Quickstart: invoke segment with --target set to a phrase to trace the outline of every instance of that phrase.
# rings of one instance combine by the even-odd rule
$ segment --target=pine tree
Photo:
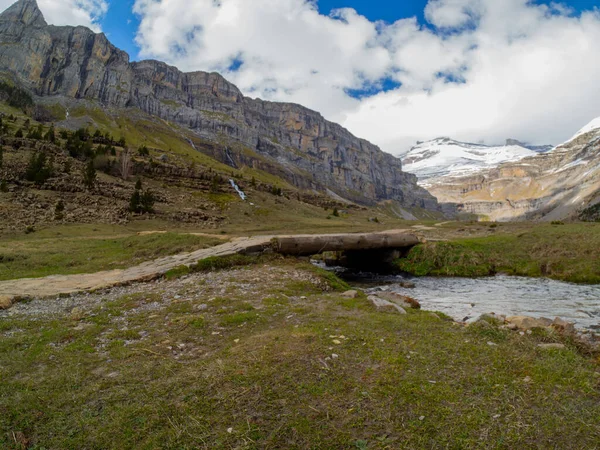
[[[47,133],[44,135],[44,139],[49,142],[54,143],[56,142],[56,138],[55,129],[53,125],[49,128],[49,129]]]
[[[43,184],[46,180],[50,178],[52,174],[51,168],[46,165],[46,155],[42,152],[37,153],[32,154],[26,169],[25,178],[28,181],[34,182],[38,185]]]
[[[86,166],[84,170],[83,177],[84,184],[89,190],[93,189],[96,183],[96,171],[93,160],[90,160]]]

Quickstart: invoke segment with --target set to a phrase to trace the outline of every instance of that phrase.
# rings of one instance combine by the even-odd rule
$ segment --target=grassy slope
[[[15,236],[0,241],[0,280],[41,277],[49,275],[62,274],[88,273],[132,266],[145,261],[172,254],[191,251],[215,245],[224,242],[216,238],[171,233],[140,236],[130,228],[105,226],[65,226],[30,235]]]
[[[0,322],[0,447],[15,450],[24,442],[32,448],[207,448],[334,448],[338,449],[431,448],[595,448],[600,439],[600,404],[598,366],[569,346],[566,350],[539,350],[536,343],[555,339],[547,336],[523,336],[492,328],[464,328],[421,311],[411,311],[406,316],[376,311],[364,297],[352,301],[326,289],[328,285],[309,267],[288,261],[211,274],[196,274],[184,280],[174,280],[107,301],[92,311],[72,317],[36,318],[4,317]],[[208,307],[200,312],[196,307],[202,303]],[[160,308],[146,308],[158,301]]]
[[[584,283],[600,283],[600,226],[596,224],[573,224],[561,225],[539,224],[502,225],[496,235],[483,237],[455,238],[448,242],[433,242],[416,247],[410,253],[407,258],[398,262],[400,269],[420,276],[427,275],[456,276],[485,276],[500,273],[534,277],[545,276],[561,280]]]

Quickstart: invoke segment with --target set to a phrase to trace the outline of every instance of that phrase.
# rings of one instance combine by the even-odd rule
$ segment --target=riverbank
[[[427,311],[407,310],[407,314],[377,308],[362,294],[353,299],[341,295],[348,286],[310,265],[293,259],[273,258],[240,268],[192,273],[179,277],[53,300],[34,300],[0,313],[0,447],[5,448],[253,448],[516,448],[593,448],[600,438],[600,371],[597,363],[567,341],[564,349],[538,347],[558,338],[536,333],[523,335],[493,326],[465,327]]]
[[[398,260],[397,265],[400,270],[416,276],[482,277],[499,274],[514,275],[528,277],[543,277],[577,283],[600,284],[600,224],[531,224],[527,226],[520,224],[488,224],[489,228],[495,232],[491,235],[460,238],[452,228],[447,233],[437,232],[441,236],[453,234],[447,241],[429,242],[413,248],[405,258]],[[465,232],[469,231],[469,226],[461,228]]]

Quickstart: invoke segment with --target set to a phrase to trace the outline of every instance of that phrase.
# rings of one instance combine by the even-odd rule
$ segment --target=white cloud
[[[106,12],[109,6],[106,0],[37,0],[38,4],[48,23],[55,25],[79,25],[86,26],[98,32],[100,28],[98,21]],[[13,4],[16,0],[0,0],[0,11],[3,11]]]
[[[338,10],[331,16],[320,15],[313,0],[136,0],[134,10],[142,18],[137,38],[142,57],[159,58],[187,70],[217,70],[238,85],[247,95],[274,100],[296,102],[320,111],[329,119],[341,122],[355,134],[373,141],[392,153],[399,153],[416,141],[446,135],[465,140],[495,142],[511,137],[536,143],[558,143],[567,138],[591,119],[600,115],[600,90],[596,87],[600,71],[600,13],[594,10],[575,16],[564,4],[538,5],[527,0],[430,0],[425,9],[427,26],[410,17],[391,24],[371,22],[351,9]],[[347,90],[379,86],[386,78],[401,83],[401,87],[360,100],[347,95]],[[237,70],[229,70],[235,60],[243,63]]]

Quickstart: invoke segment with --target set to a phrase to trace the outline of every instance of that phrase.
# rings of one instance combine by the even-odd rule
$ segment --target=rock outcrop
[[[106,106],[125,109],[136,108],[165,120],[185,126],[207,140],[220,143],[223,150],[212,155],[229,164],[259,165],[266,159],[269,167],[277,166],[277,174],[303,189],[330,190],[344,198],[363,203],[374,203],[381,200],[398,200],[403,206],[438,209],[436,199],[417,185],[415,176],[403,172],[400,160],[383,152],[373,144],[356,137],[339,125],[325,120],[319,113],[295,104],[275,103],[244,97],[238,88],[218,74],[201,72],[186,73],[159,61],[130,62],[127,54],[113,46],[103,34],[96,34],[85,27],[65,27],[47,26],[35,0],[20,0],[0,15],[0,71],[39,97],[82,99],[97,101]]]

